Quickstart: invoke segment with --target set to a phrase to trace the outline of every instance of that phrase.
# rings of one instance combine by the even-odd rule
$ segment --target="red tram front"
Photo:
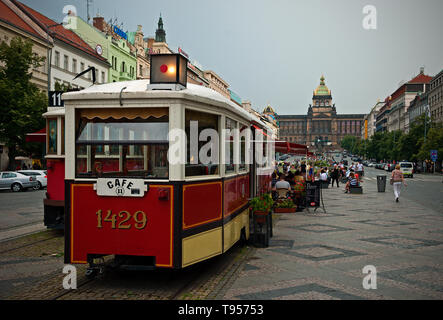
[[[65,190],[65,263],[94,263],[95,258],[114,254],[116,263],[152,267],[183,268],[226,252],[241,238],[249,239],[249,198],[270,188],[271,148],[272,135],[265,133],[269,130],[260,120],[211,89],[189,84],[184,90],[149,90],[149,81],[140,80],[94,86],[86,90],[64,94],[66,135]],[[242,133],[250,130],[256,139],[260,135],[265,147],[263,154],[269,156],[261,163],[257,163],[252,154],[257,151]],[[208,141],[214,142],[213,132],[224,138],[207,152]],[[209,163],[201,159],[210,157]]]

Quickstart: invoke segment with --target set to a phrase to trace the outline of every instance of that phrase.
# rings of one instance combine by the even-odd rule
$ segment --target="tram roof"
[[[124,87],[122,100],[128,99],[128,94],[135,98],[151,97],[160,98],[194,98],[214,101],[226,105],[230,111],[240,115],[248,120],[259,124],[265,128],[271,130],[269,126],[260,119],[242,108],[216,91],[203,86],[188,83],[187,88],[179,91],[163,90],[148,90],[149,80],[135,80],[118,82],[95,85],[80,91],[68,92],[63,94],[63,100],[89,100],[112,99],[119,99],[120,93]],[[49,112],[43,114],[47,117]]]

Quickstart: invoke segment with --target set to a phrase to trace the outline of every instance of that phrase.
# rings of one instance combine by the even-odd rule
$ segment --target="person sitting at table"
[[[323,169],[322,169],[320,174],[319,176],[319,180],[323,182],[328,182],[328,176],[325,170]]]
[[[354,173],[355,172],[351,172],[349,178],[348,182],[346,184],[346,189],[345,193],[349,193],[351,187],[355,187],[359,186],[359,182]]]
[[[278,199],[286,198],[288,197],[288,193],[291,192],[291,186],[289,182],[287,181],[286,180],[286,176],[283,174],[281,174],[279,178],[279,181],[275,184],[274,191],[276,191],[278,194]]]

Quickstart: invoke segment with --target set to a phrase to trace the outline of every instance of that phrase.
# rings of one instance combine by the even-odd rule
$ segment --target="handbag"
[[[393,185],[394,181],[392,177],[390,180],[390,184]]]

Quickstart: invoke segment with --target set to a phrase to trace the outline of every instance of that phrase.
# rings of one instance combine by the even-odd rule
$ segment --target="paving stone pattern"
[[[330,300],[387,299],[443,299],[443,209],[438,207],[432,210],[403,197],[399,203],[393,201],[392,187],[388,184],[385,193],[377,193],[376,179],[368,178],[363,183],[363,194],[344,194],[343,187],[323,189],[323,196],[326,209],[326,214],[321,210],[283,215],[274,228],[274,235],[268,248],[256,249],[252,257],[238,274],[231,287],[220,293],[216,298],[240,300],[261,299],[291,300],[300,299]],[[377,276],[377,289],[367,290],[363,288],[363,268],[367,265],[376,266]]]

